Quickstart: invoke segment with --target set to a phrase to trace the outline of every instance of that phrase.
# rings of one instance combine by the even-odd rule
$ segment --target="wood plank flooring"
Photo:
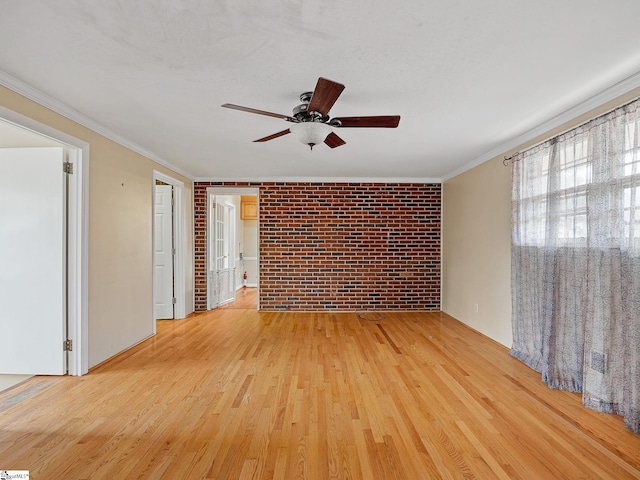
[[[33,479],[351,479],[640,479],[640,437],[626,430],[620,417],[600,414],[581,407],[579,395],[548,389],[536,373],[509,355],[506,349],[444,314],[432,312],[303,313],[221,309],[182,320],[158,322],[158,334],[81,377],[36,377],[0,394],[0,469],[29,470]]]
[[[12,387],[32,377],[34,375],[27,375],[5,374],[0,374],[0,392],[4,390]]]
[[[218,308],[225,309],[257,309],[257,297],[258,299],[257,291],[258,289],[254,287],[249,287],[236,290],[235,299],[234,301],[223,305]]]

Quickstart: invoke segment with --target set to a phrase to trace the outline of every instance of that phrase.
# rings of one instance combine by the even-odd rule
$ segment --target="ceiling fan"
[[[309,145],[311,149],[317,144],[323,142],[331,148],[335,148],[347,143],[335,133],[332,127],[339,128],[349,128],[353,127],[368,128],[397,128],[401,116],[385,116],[329,117],[329,111],[345,88],[342,84],[320,77],[313,92],[305,92],[300,95],[301,104],[294,108],[292,116],[284,115],[237,105],[226,103],[221,107],[279,118],[293,124],[287,129],[253,141],[256,142],[265,142],[291,133],[295,134],[302,143]]]

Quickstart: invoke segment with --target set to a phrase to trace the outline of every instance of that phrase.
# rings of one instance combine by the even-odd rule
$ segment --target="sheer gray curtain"
[[[581,392],[584,406],[603,412],[623,415],[626,426],[640,434],[640,101],[636,101],[514,157],[512,164],[512,267],[513,345],[511,353],[539,372],[550,387]]]

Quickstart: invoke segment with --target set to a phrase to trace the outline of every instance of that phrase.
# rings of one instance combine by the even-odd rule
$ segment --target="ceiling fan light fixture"
[[[332,128],[328,124],[320,122],[301,122],[299,123],[295,123],[290,126],[291,131],[298,139],[302,143],[309,146],[312,149],[314,145],[324,142],[327,136],[332,132]]]

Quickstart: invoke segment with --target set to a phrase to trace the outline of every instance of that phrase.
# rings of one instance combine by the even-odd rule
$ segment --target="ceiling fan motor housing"
[[[293,117],[299,121],[304,121],[304,119],[307,115],[307,111],[308,103],[304,103],[294,107],[293,112]]]
[[[327,123],[329,120],[329,116],[324,116],[319,112],[312,111],[308,111],[308,103],[304,103],[297,106],[293,109],[293,117],[299,122],[314,122]]]
[[[300,101],[307,104],[309,103],[313,95],[313,92],[311,91],[309,92],[305,92],[300,95]]]
[[[308,111],[308,106],[310,102],[314,92],[305,92],[300,95],[300,101],[304,103],[302,103],[293,109],[293,117],[299,122],[316,122],[327,123],[329,120],[329,116],[323,116],[322,113],[314,111]]]

